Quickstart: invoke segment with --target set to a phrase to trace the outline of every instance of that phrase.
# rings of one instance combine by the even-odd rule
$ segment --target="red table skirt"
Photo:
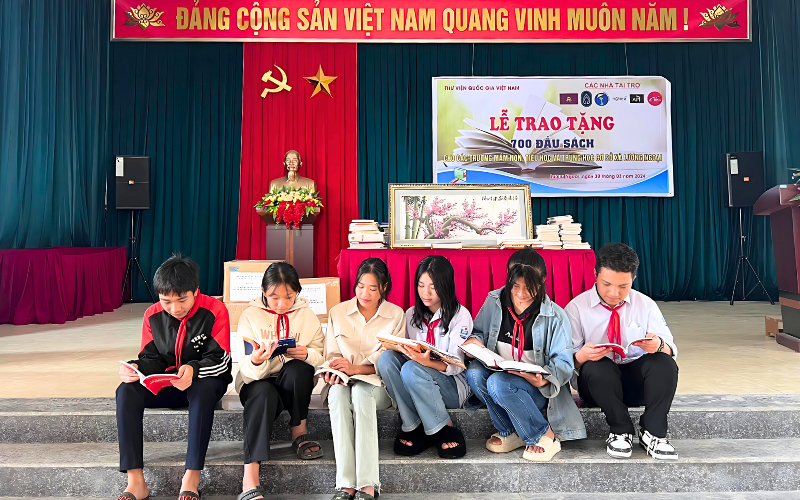
[[[424,257],[434,254],[445,256],[454,266],[457,298],[475,317],[490,291],[505,286],[507,260],[515,250],[489,249],[470,249],[460,250],[438,249],[344,249],[339,256],[338,273],[341,284],[342,301],[348,300],[354,296],[353,290],[358,267],[363,260],[370,257],[380,258],[386,262],[391,274],[393,287],[388,297],[389,301],[405,309],[414,304],[414,288],[412,283],[418,264]],[[546,288],[548,296],[561,307],[565,307],[571,299],[594,285],[595,253],[591,250],[538,250],[546,262],[547,270]]]
[[[62,247],[61,248],[0,250],[0,324],[64,323],[82,317],[111,311],[121,306],[121,292],[127,260],[125,247],[80,248]]]

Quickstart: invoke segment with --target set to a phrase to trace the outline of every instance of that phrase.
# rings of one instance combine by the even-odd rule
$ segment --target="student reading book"
[[[172,382],[180,379],[181,377],[176,374],[157,374],[145,375],[137,369],[136,365],[120,361],[120,363],[132,371],[135,372],[139,379],[139,382],[151,392],[155,395],[159,393],[161,389],[168,387],[173,387]]]
[[[244,472],[242,488],[239,500],[265,499],[266,493],[260,484],[259,473],[261,461],[269,460],[269,437],[273,429],[273,423],[284,408],[289,412],[293,448],[299,458],[306,460],[320,458],[323,454],[319,443],[308,436],[307,423],[308,410],[315,381],[314,372],[323,362],[323,334],[320,322],[305,298],[299,296],[302,289],[296,269],[286,262],[275,262],[268,267],[262,279],[262,294],[250,301],[250,306],[243,312],[238,325],[238,331],[243,338],[248,338],[253,347],[252,354],[242,356],[239,362],[240,369],[237,375],[236,384],[243,407],[244,429]],[[296,346],[286,348],[285,354],[274,355],[280,344],[288,341]]]
[[[454,270],[450,262],[442,256],[434,255],[424,258],[418,265],[415,276],[415,305],[406,311],[406,332],[412,341],[423,341],[459,360],[461,366],[433,358],[431,349],[423,350],[401,345],[395,350],[386,351],[379,359],[378,371],[387,386],[390,395],[397,404],[402,421],[401,431],[394,442],[394,451],[400,455],[413,456],[434,445],[440,458],[460,458],[466,454],[466,444],[463,434],[454,426],[446,409],[460,408],[470,394],[463,365],[464,353],[458,348],[472,332],[472,318],[468,310],[459,304],[455,292]]]
[[[331,372],[322,375],[327,385],[323,392],[327,397],[333,437],[336,467],[335,500],[373,500],[380,488],[378,456],[379,449],[376,411],[391,407],[392,401],[374,369],[384,351],[375,335],[381,330],[404,338],[406,325],[403,309],[385,300],[391,289],[391,279],[387,265],[379,258],[370,258],[363,261],[358,269],[352,299],[334,306],[329,312],[329,321],[325,341],[325,358],[328,366],[349,376],[348,384]],[[356,375],[360,380],[352,380]]]
[[[570,393],[569,380],[573,371],[571,334],[569,322],[564,311],[550,300],[545,291],[546,268],[544,260],[534,249],[521,249],[512,254],[507,264],[507,278],[505,287],[490,293],[476,318],[472,335],[466,343],[484,347],[507,360],[545,367],[548,373],[543,374],[520,371],[492,371],[476,359],[467,368],[467,379],[474,393],[486,405],[497,432],[485,443],[488,450],[495,452],[509,452],[525,445],[524,459],[541,462],[548,461],[560,450],[560,440],[581,439],[587,437],[583,421]]]
[[[160,301],[148,308],[143,320],[141,349],[137,359],[128,362],[134,369],[122,364],[118,371],[123,382],[116,391],[116,411],[120,457],[120,470],[127,473],[128,482],[126,490],[118,497],[123,499],[140,500],[149,497],[149,490],[143,475],[143,413],[145,408],[178,408],[188,406],[189,418],[186,463],[179,496],[187,500],[199,499],[198,487],[213,424],[215,407],[226,391],[231,380],[230,329],[228,312],[222,302],[199,293],[199,266],[188,258],[176,254],[163,263],[156,271],[153,284]],[[164,387],[155,394],[140,382],[140,375],[177,374],[179,379],[171,381],[171,387]]]
[[[565,309],[572,326],[575,365],[577,377],[573,382],[586,406],[600,406],[610,427],[610,433],[606,442],[608,455],[617,458],[629,458],[632,454],[632,440],[635,429],[628,410],[628,406],[646,406],[639,420],[639,444],[655,459],[675,460],[679,456],[667,438],[667,417],[677,388],[678,368],[675,360],[677,349],[669,328],[656,303],[644,294],[632,289],[640,259],[633,249],[621,243],[611,243],[598,250],[595,269],[596,285],[572,300]],[[624,357],[613,350],[608,344],[629,345]]]

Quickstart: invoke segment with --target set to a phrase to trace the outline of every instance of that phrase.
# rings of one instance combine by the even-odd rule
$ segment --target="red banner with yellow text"
[[[463,0],[455,3],[443,0],[372,0],[366,3],[349,0],[302,1],[298,0],[113,0],[113,40],[193,41],[408,42],[644,42],[671,41],[738,41],[751,39],[751,0],[647,0],[512,0],[505,2],[482,0]]]

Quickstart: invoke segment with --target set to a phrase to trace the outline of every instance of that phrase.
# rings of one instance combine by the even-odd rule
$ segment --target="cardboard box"
[[[247,307],[249,307],[249,302],[226,302],[225,305],[229,312],[229,316],[231,328],[233,332],[233,328],[237,327],[242,314]]]
[[[765,316],[765,331],[767,337],[776,337],[783,332],[783,328],[781,328],[782,319],[782,315],[774,315],[770,316]]]
[[[303,289],[300,295],[309,300],[310,306],[315,312],[322,323],[327,321],[328,317],[328,313],[332,307],[340,303],[341,299],[340,285],[340,281],[338,277],[326,277],[322,278],[311,278],[299,279]]]
[[[248,302],[261,294],[261,283],[264,273],[270,264],[279,261],[269,260],[237,260],[224,263],[224,286],[223,301],[227,303],[230,302]]]

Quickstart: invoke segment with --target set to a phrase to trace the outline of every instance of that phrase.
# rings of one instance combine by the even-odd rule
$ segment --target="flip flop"
[[[261,485],[260,485],[243,492],[237,497],[237,500],[252,500],[257,499],[260,495],[261,499],[266,498],[266,492]]]
[[[150,500],[150,495],[147,496],[141,499],[137,499],[132,493],[125,491],[124,491],[118,498],[117,500]]]

